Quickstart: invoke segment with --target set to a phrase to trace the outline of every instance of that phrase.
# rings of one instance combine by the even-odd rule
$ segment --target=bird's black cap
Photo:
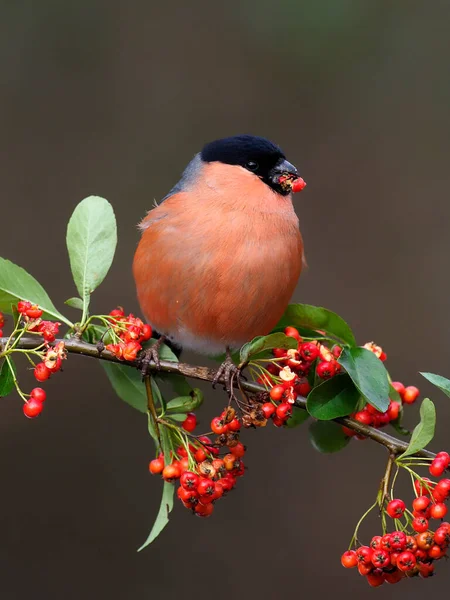
[[[282,173],[288,172],[297,174],[295,167],[286,161],[285,155],[279,147],[265,138],[251,135],[239,135],[213,141],[205,145],[201,153],[201,159],[205,162],[219,162],[231,165],[238,165],[252,172],[278,193],[286,195],[290,192],[279,185],[279,178]]]

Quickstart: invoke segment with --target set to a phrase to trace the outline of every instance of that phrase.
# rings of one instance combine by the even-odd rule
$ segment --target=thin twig
[[[387,448],[391,454],[396,456],[404,452],[408,446],[408,442],[399,439],[373,427],[362,424],[349,417],[334,418],[335,422],[352,430],[357,434],[371,439]],[[67,339],[57,339],[55,344],[63,340],[67,352],[81,355],[138,368],[137,361],[124,361],[117,359],[115,355],[106,349],[99,353],[97,346],[76,338],[72,337]],[[178,362],[160,360],[160,372],[181,374],[189,378],[212,382],[216,373],[215,369]],[[254,382],[240,380],[240,387],[247,392],[260,393],[266,391],[265,387]],[[23,337],[16,346],[21,349],[34,349],[39,345],[36,339]],[[415,456],[432,459],[436,456],[433,452],[423,449],[416,453]],[[298,408],[306,410],[306,398],[298,396],[294,404]],[[0,338],[0,349],[4,347],[9,338]],[[148,366],[151,371],[157,371],[156,366],[152,363]]]

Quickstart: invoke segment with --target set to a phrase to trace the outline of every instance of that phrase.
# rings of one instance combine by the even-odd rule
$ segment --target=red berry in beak
[[[292,187],[292,192],[294,193],[301,192],[306,186],[307,185],[305,181],[301,178],[298,178],[293,182]]]

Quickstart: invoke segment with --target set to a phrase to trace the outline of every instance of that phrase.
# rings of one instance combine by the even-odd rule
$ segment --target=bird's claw
[[[151,347],[144,350],[139,357],[138,362],[138,368],[141,372],[142,377],[143,379],[150,374],[150,364],[153,362],[157,370],[160,370],[161,366],[160,357],[160,348],[164,341],[164,337],[162,335]]]
[[[222,378],[224,384],[224,388],[229,395],[233,395],[233,385],[235,378],[239,379],[241,371],[239,367],[236,366],[231,357],[228,353],[225,359],[217,371],[212,382],[213,389]]]

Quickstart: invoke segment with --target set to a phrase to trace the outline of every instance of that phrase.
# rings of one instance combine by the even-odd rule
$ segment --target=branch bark
[[[362,424],[349,417],[335,418],[336,423],[343,425],[354,431],[358,434],[373,440],[386,447],[391,455],[398,455],[405,451],[408,446],[408,442],[399,439],[373,427]],[[95,345],[73,337],[65,339],[57,339],[55,343],[63,341],[67,352],[86,356],[137,368],[137,361],[129,361],[119,360],[110,352],[106,349],[100,352],[96,345]],[[191,365],[186,363],[165,361],[161,360],[160,372],[181,374],[189,378],[212,382],[217,370],[206,367]],[[247,381],[240,381],[241,388],[249,392],[258,393],[266,391],[264,387],[256,383]],[[24,338],[20,339],[17,348],[22,349],[35,349],[41,342],[33,338]],[[424,449],[416,453],[415,456],[433,459],[436,455],[432,452]],[[298,396],[294,405],[301,409],[306,410],[306,398]],[[9,338],[0,338],[0,351],[6,343]],[[150,370],[157,370],[155,365],[150,364]]]

